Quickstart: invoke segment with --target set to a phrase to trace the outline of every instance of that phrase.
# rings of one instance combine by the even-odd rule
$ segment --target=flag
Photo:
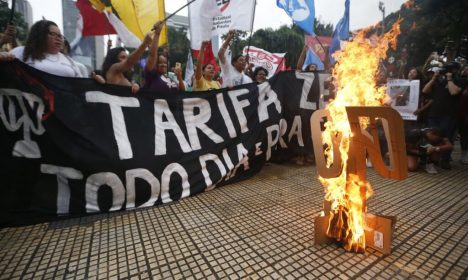
[[[204,56],[204,60],[202,63],[202,65],[208,64],[208,63],[213,65],[216,73],[220,71],[220,68],[218,64],[217,63],[216,58],[214,54],[212,49],[212,45],[211,41],[210,41],[205,49]],[[194,57],[198,57],[199,50],[193,50],[193,53]]]
[[[343,16],[337,24],[335,30],[333,34],[333,38],[331,43],[329,51],[330,55],[330,60],[332,64],[336,61],[335,60],[332,55],[335,52],[341,49],[341,45],[342,41],[345,41],[349,39],[349,10],[350,0],[345,0],[345,11]]]
[[[104,8],[116,16],[115,17],[121,21],[126,28],[135,36],[141,40],[143,40],[146,33],[151,31],[154,24],[159,20],[163,20],[165,17],[165,13],[164,0],[134,0],[130,1],[116,0],[89,0],[97,10]],[[167,44],[167,30],[165,26],[160,35],[159,45]]]
[[[189,50],[186,66],[185,73],[185,78],[184,80],[188,85],[192,85],[192,77],[194,74],[194,69],[193,60],[191,54],[191,53]]]
[[[189,13],[190,31],[191,45],[192,49],[198,50],[200,48],[202,41],[210,40],[215,35],[225,34],[230,30],[250,31],[252,29],[255,7],[255,0],[230,0],[226,1],[204,0],[198,0],[189,5]]]
[[[308,65],[313,64],[317,65],[317,70],[324,70],[324,65],[317,54],[309,47],[307,52],[306,57],[304,61],[303,68],[302,70],[305,70]]]
[[[105,9],[105,13],[108,18],[109,21],[112,25],[116,31],[118,35],[120,40],[124,43],[125,46],[132,48],[138,48],[141,44],[141,40],[134,34],[128,30],[126,26],[119,20],[115,14]]]
[[[304,40],[306,45],[314,51],[316,55],[320,58],[321,61],[325,61],[326,55],[326,50],[323,48],[326,48],[330,46],[332,39],[332,37],[322,36],[318,36],[304,35]]]
[[[116,34],[116,32],[108,20],[104,13],[97,11],[91,4],[88,0],[77,0],[76,5],[83,19],[82,36],[94,36],[112,34]]]
[[[195,50],[199,50],[203,41],[209,40],[212,36],[213,18],[216,16],[221,14],[221,12],[218,8],[215,1],[211,0],[197,0],[188,6],[189,12],[190,37],[191,43],[191,48]]]
[[[263,49],[252,46],[248,47],[246,46],[243,50],[243,55],[247,55],[247,51],[248,49],[249,63],[253,63],[255,67],[261,67],[265,68],[268,72],[268,78],[272,77],[276,73],[278,68],[284,61],[284,57],[286,53],[271,53]]]
[[[314,27],[315,13],[314,0],[277,0],[277,6],[285,11],[288,15],[288,16],[292,18],[293,22],[297,25],[307,33],[314,36]]]
[[[250,31],[253,29],[253,25],[256,0],[229,0],[219,1],[215,1],[221,13],[221,15],[216,16],[213,20],[213,26],[212,33],[215,34],[220,35],[228,33],[231,30]]]

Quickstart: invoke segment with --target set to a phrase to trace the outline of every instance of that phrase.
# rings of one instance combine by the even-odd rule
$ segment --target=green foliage
[[[24,43],[26,40],[28,32],[28,27],[21,14],[20,14],[16,12],[14,14],[13,20],[16,26],[17,32],[17,37],[21,43]],[[3,32],[9,22],[10,18],[10,11],[12,11],[8,8],[8,4],[7,1],[0,1],[0,32]]]
[[[170,67],[175,66],[175,62],[181,62],[182,64],[186,64],[188,53],[190,50],[190,41],[188,40],[184,31],[177,30],[177,29],[168,25],[167,30],[168,38],[170,54],[169,56],[170,60]]]
[[[249,44],[252,46],[258,47],[274,53],[282,53],[287,52],[285,57],[286,65],[295,68],[298,59],[304,45],[304,33],[302,29],[293,24],[292,26],[284,25],[275,30],[271,28],[261,29],[258,30],[253,33],[251,38],[247,37],[247,33],[245,32],[237,34],[231,47],[235,55],[241,52],[243,48]],[[331,36],[333,32],[333,25],[321,23],[319,19],[315,19],[314,26],[315,33],[319,36]]]
[[[438,0],[411,0],[408,6],[403,5],[400,11],[389,15],[386,19],[386,24],[385,29],[389,30],[393,24],[400,18],[402,19],[401,28],[401,33],[398,39],[399,43],[398,49],[407,48],[409,52],[409,57],[408,66],[422,66],[432,51],[437,51],[441,54],[449,40],[453,40],[457,48],[462,35],[468,35],[468,31],[466,28],[468,25],[468,2],[459,0],[442,1]]]

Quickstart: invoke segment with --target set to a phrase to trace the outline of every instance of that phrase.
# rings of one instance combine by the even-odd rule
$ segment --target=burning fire
[[[337,178],[325,178],[318,176],[325,189],[325,199],[331,202],[331,211],[327,235],[343,242],[345,250],[359,252],[364,251],[366,245],[364,231],[366,207],[366,201],[372,194],[372,188],[366,180],[348,172],[347,167],[348,153],[350,145],[350,141],[353,136],[349,124],[345,107],[350,106],[382,106],[386,100],[386,86],[379,87],[376,83],[376,74],[379,68],[379,62],[385,58],[389,45],[396,49],[396,38],[400,32],[398,20],[389,32],[380,38],[376,36],[366,39],[366,31],[362,31],[356,35],[352,41],[347,43],[342,51],[336,55],[338,62],[333,70],[333,75],[337,80],[337,91],[336,98],[328,104],[327,109],[330,115],[330,120],[325,123],[325,130],[322,135],[323,140],[327,147],[325,153],[328,168],[333,164],[333,142],[338,142],[342,161],[342,172]],[[367,122],[364,118],[361,122],[361,127],[366,128]]]

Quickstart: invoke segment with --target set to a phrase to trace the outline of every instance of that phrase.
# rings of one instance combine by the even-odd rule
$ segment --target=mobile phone
[[[176,62],[175,64],[175,68],[181,68],[181,63],[180,62]]]

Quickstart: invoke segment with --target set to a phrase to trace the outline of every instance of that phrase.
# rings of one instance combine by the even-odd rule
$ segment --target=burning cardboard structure
[[[378,173],[384,177],[401,180],[407,177],[407,165],[402,118],[395,110],[384,106],[387,101],[385,85],[381,86],[376,83],[380,62],[386,55],[389,46],[396,47],[396,37],[400,34],[398,21],[390,31],[380,38],[376,36],[367,37],[366,31],[358,33],[351,42],[347,42],[342,51],[335,56],[338,61],[333,70],[334,83],[337,90],[335,97],[324,110],[316,111],[311,118],[311,129],[319,179],[325,190],[324,216],[317,218],[315,222],[315,241],[319,244],[334,240],[340,242],[347,251],[364,252],[366,246],[372,247],[384,253],[390,253],[392,232],[396,219],[391,217],[371,215],[367,214],[366,200],[373,194],[372,186],[366,181],[366,160],[370,160]]]
[[[396,111],[388,107],[347,107],[346,109],[352,134],[349,144],[347,163],[345,192],[360,192],[357,196],[361,198],[361,202],[352,201],[346,205],[339,205],[332,209],[332,201],[324,200],[324,216],[317,217],[315,221],[315,240],[316,244],[330,243],[334,240],[341,242],[347,251],[363,252],[367,245],[385,254],[389,254],[393,231],[396,221],[396,217],[366,214],[366,201],[369,196],[370,187],[366,181],[366,158],[370,159],[377,172],[384,177],[400,180],[407,178],[407,163],[404,140],[403,121]],[[317,171],[322,178],[336,178],[342,174],[343,160],[339,152],[333,152],[333,164],[327,167],[324,149],[323,140],[320,129],[320,123],[323,118],[330,118],[329,114],[324,109],[314,113],[311,120],[311,129],[313,137],[314,148],[317,162]],[[363,231],[359,237],[351,229],[350,223],[355,222],[349,215],[350,204],[358,204],[364,223]],[[333,151],[338,151],[338,141],[341,137],[337,135],[332,147]],[[368,119],[369,123],[366,128],[362,127],[362,118]],[[386,149],[381,143],[383,139],[381,135],[385,135]],[[354,199],[349,195],[344,195],[349,199]],[[385,148],[388,152],[381,151]]]

